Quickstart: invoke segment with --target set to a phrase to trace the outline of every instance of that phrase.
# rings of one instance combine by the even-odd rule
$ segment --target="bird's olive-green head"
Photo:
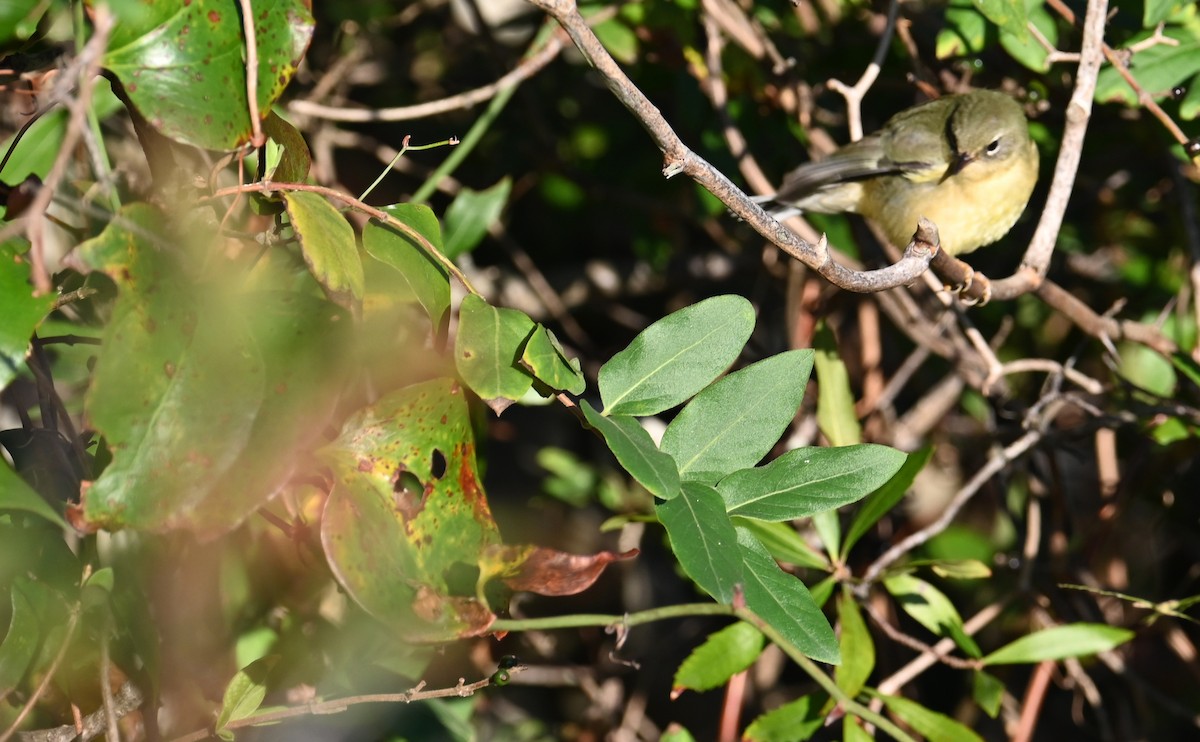
[[[951,254],[965,253],[998,240],[1009,231],[1025,207],[1037,179],[1038,157],[1021,105],[1003,93],[984,90],[937,99],[905,110],[890,119],[879,132],[846,146],[823,161],[803,166],[789,175],[779,193],[767,200],[771,209],[782,216],[794,211],[859,212],[877,223],[894,245],[908,243],[922,215],[938,225],[942,248]]]

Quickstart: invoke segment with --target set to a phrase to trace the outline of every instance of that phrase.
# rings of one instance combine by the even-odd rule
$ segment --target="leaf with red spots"
[[[102,64],[119,78],[134,105],[153,126],[170,138],[206,149],[233,149],[249,140],[251,131],[246,84],[245,38],[237,4],[226,0],[109,0],[108,6],[117,21]],[[253,24],[258,62],[257,94],[259,114],[265,117],[292,77],[309,44],[315,26],[309,3],[302,0],[255,0]]]
[[[410,641],[441,641],[486,633],[495,617],[489,599],[503,582],[510,590],[530,590],[549,595],[573,594],[589,587],[611,561],[633,555],[605,552],[589,556],[576,556],[538,547],[503,545],[478,477],[470,419],[464,389],[453,379],[436,379],[393,392],[346,422],[338,439],[320,451],[333,473],[334,484],[323,513],[321,536],[329,565],[349,595],[368,612],[399,630]]]

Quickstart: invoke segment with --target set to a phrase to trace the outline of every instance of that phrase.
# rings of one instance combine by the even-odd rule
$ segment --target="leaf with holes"
[[[243,25],[235,3],[219,0],[193,0],[184,4],[174,0],[107,0],[116,23],[102,64],[121,81],[130,100],[146,120],[167,137],[195,146],[212,149],[234,149],[251,137]],[[308,46],[315,23],[307,0],[256,0],[253,25],[258,63],[257,108],[264,117],[291,79]]]
[[[572,594],[588,587],[611,561],[633,554],[572,555],[536,547],[503,545],[480,482],[465,389],[452,379],[440,378],[401,389],[353,415],[345,424],[338,439],[320,451],[320,456],[333,472],[334,484],[323,511],[321,538],[330,567],[349,595],[372,615],[401,631],[406,640],[437,642],[486,633],[495,616],[490,605],[503,600],[505,590],[529,590],[552,595]]]

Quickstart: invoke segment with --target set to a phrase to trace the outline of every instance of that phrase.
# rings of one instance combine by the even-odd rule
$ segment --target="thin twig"
[[[851,141],[857,141],[863,137],[861,110],[861,103],[865,95],[878,77],[895,29],[898,15],[899,0],[890,0],[885,28],[880,37],[874,56],[854,86],[849,86],[837,79],[830,79],[827,83],[829,88],[841,94],[846,99],[848,123]]]
[[[262,129],[262,123],[258,103],[258,83],[259,67],[257,53],[257,44],[251,0],[239,0],[241,11],[243,30],[246,52],[246,91],[252,131],[251,145],[256,148],[260,148],[266,144],[266,138]]]
[[[717,169],[685,145],[658,110],[632,82],[603,46],[579,12],[574,0],[530,0],[533,4],[551,14],[566,30],[585,58],[602,77],[609,89],[647,131],[664,156],[663,177],[686,174],[720,200],[761,235],[793,257],[811,267],[834,284],[847,290],[870,293],[909,283],[926,270],[935,250],[929,248],[936,245],[936,228],[927,220],[899,262],[885,268],[863,272],[851,270],[833,260],[824,242],[813,244],[802,239],[770,216]]]
[[[332,121],[348,122],[404,121],[430,117],[453,111],[469,108],[491,99],[501,92],[515,87],[531,77],[555,59],[565,46],[560,34],[553,34],[542,48],[528,53],[525,59],[509,72],[490,84],[439,100],[410,106],[376,109],[355,109],[338,106],[328,106],[308,100],[296,100],[289,103],[288,107],[292,112]]]

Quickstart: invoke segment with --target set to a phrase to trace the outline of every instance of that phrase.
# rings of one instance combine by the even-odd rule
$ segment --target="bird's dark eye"
[[[1000,138],[996,138],[986,146],[985,150],[985,154],[990,156],[997,154],[1000,149],[1001,142]]]

